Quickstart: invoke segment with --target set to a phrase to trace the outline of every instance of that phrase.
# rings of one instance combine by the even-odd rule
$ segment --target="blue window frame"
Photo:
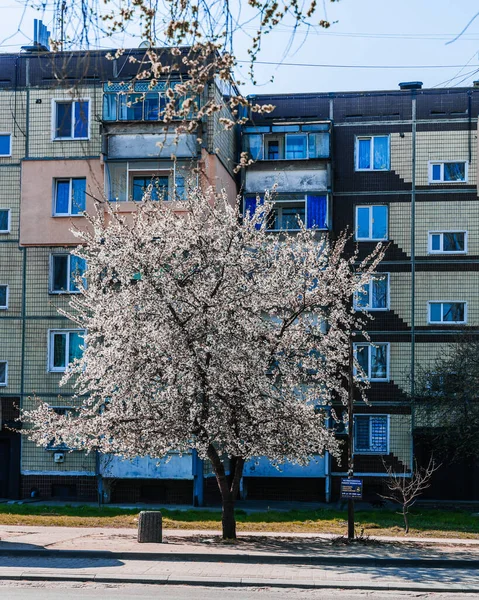
[[[451,302],[429,302],[429,323],[434,324],[434,323],[455,324],[463,324],[467,322],[467,306],[466,302],[460,301],[453,301]]]

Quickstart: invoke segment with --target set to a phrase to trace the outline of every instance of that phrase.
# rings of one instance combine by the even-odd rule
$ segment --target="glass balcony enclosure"
[[[162,119],[168,100],[166,94],[168,88],[174,89],[180,82],[159,82],[153,86],[147,81],[133,83],[115,82],[104,83],[103,108],[103,121],[157,121]],[[193,97],[194,103],[186,118],[193,117],[195,109],[199,107],[199,97]],[[188,96],[175,98],[176,109],[180,110]]]
[[[330,158],[331,126],[330,122],[309,123],[263,126],[248,126],[243,129],[243,148],[253,160],[301,160]]]

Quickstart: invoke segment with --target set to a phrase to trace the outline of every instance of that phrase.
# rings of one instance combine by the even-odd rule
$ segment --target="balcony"
[[[243,129],[243,150],[255,161],[290,161],[327,159],[331,158],[331,122],[318,122],[314,123],[292,124],[264,126],[248,126]]]

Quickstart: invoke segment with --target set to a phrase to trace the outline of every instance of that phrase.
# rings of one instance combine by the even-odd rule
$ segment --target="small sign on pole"
[[[341,499],[362,499],[363,487],[363,480],[356,478],[341,478]]]

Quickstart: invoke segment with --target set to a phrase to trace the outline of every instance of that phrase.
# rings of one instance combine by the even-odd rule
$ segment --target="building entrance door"
[[[4,498],[8,497],[9,491],[9,480],[10,458],[10,440],[0,440],[0,498]]]

